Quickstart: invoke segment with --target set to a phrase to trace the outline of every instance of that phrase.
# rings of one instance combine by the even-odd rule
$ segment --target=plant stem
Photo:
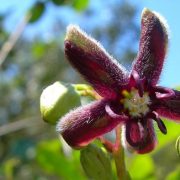
[[[104,138],[103,136],[99,137],[99,139],[109,153],[112,153],[115,163],[117,174],[118,180],[129,180],[131,179],[126,169],[125,160],[125,156],[124,149],[121,143],[121,139],[122,127],[121,125],[118,125],[115,130],[116,132],[116,140],[114,145],[111,141],[110,141]],[[84,92],[80,95],[85,95],[85,96],[89,95],[98,100],[99,99],[100,99],[99,95],[93,90],[86,90],[81,92]]]
[[[128,174],[126,170],[125,162],[124,151],[123,147],[121,143],[121,126],[119,126],[121,125],[117,126],[116,131],[116,139],[115,146],[114,146],[112,154],[113,154],[114,159],[116,167],[117,174],[118,180],[127,180],[129,179]]]

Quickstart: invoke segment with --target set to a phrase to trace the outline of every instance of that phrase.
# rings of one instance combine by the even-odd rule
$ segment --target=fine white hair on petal
[[[106,100],[96,100],[98,101],[94,101],[86,105],[78,107],[74,109],[69,111],[69,113],[65,114],[58,122],[56,127],[56,131],[59,133],[62,133],[67,130],[73,130],[73,129],[81,126],[81,127],[85,124],[89,124],[93,122],[95,119],[99,119],[103,116],[105,109],[104,111],[104,106],[106,102]]]
[[[168,34],[168,39],[170,34],[170,29],[166,19],[164,19],[166,18],[162,16],[162,15],[155,11],[152,12],[157,16],[161,23],[161,25],[162,23],[165,28],[166,33]]]
[[[115,64],[126,74],[128,74],[127,70],[122,66],[121,65],[121,64],[117,62],[117,60],[110,55],[104,48],[101,44],[92,37],[89,35],[84,31],[77,25],[73,24],[69,24],[71,25],[68,25],[67,30],[67,34],[65,40],[69,40],[73,38],[73,37],[78,35],[80,39],[82,37],[84,42],[89,43],[87,44],[93,47],[89,48],[90,49],[97,52],[100,50]]]
[[[168,36],[169,39],[170,37],[169,38],[170,34],[170,29],[168,24],[167,21],[164,16],[163,16],[159,13],[155,11],[151,11],[147,8],[144,8],[142,12],[141,17],[145,14],[143,13],[146,13],[148,11],[152,13],[158,18],[160,22],[164,27],[164,29]]]
[[[56,126],[56,131],[59,133],[61,133],[66,130],[72,126],[74,125],[72,124],[76,122],[73,121],[77,118],[83,107],[81,106],[73,109],[72,109],[59,120]],[[76,110],[78,110],[78,113],[74,113],[75,117],[74,115],[73,119],[70,117],[72,117],[71,113],[72,113]]]
[[[155,11],[152,11],[156,16],[159,20],[161,24],[164,28],[163,28],[165,32],[167,35],[168,44],[169,44],[169,40],[171,37],[171,32],[168,24],[167,21],[164,16],[163,16],[159,13]],[[165,59],[167,57],[168,51],[168,47],[170,46],[167,46],[166,52],[167,50],[166,55]]]

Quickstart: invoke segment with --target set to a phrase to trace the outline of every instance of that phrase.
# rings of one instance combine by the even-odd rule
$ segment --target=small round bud
[[[41,95],[40,100],[40,109],[43,120],[51,124],[56,124],[57,121],[71,109],[81,105],[79,92],[76,91],[75,87],[69,84],[67,85],[60,82],[55,82],[55,83],[51,85],[44,89]]]

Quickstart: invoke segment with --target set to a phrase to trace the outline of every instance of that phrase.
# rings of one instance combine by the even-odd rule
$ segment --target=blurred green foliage
[[[80,166],[79,159],[79,151],[74,151],[67,153],[68,152],[65,153],[63,149],[59,144],[59,142],[56,138],[56,140],[46,141],[39,143],[37,147],[37,151],[36,158],[37,162],[44,172],[45,169],[46,173],[47,173],[53,176],[57,176],[64,179],[71,180],[69,179],[74,179],[74,175],[76,176],[75,178],[80,179],[84,179],[85,177],[83,174],[82,170]]]
[[[0,159],[1,163],[0,168],[0,179],[63,179],[67,180],[76,179],[87,179],[80,164],[80,151],[73,151],[61,140],[55,132],[55,127],[45,124],[40,116],[39,103],[39,98],[44,88],[53,83],[60,80],[65,82],[74,83],[84,82],[79,75],[70,67],[64,57],[63,47],[63,43],[66,25],[64,22],[65,16],[59,18],[55,25],[58,29],[52,30],[53,38],[46,40],[38,36],[30,41],[26,37],[22,36],[8,55],[7,58],[0,68]],[[102,42],[105,47],[128,67],[135,56],[134,45],[137,40],[139,28],[133,21],[137,11],[136,7],[124,1],[115,1],[112,3],[109,1],[103,3],[111,14],[110,20],[104,24],[101,22],[89,24],[91,19],[98,19],[100,9],[90,8],[88,0],[45,0],[35,2],[27,13],[31,12],[32,16],[29,23],[33,26],[35,24],[38,29],[38,24],[51,4],[60,8],[67,7],[83,18],[82,26],[97,39]],[[127,166],[132,178],[136,179],[180,180],[180,167],[179,165],[180,159],[175,148],[175,142],[180,133],[180,129],[178,125],[173,122],[166,122],[168,133],[166,136],[157,131],[159,143],[156,150],[150,154],[144,155],[126,154]],[[8,15],[1,15],[0,22],[0,48],[5,43],[9,34],[4,27],[4,23]],[[123,38],[128,39],[127,46],[119,44]],[[86,103],[90,99],[84,99],[82,103]],[[113,173],[115,178],[115,168],[113,168]]]
[[[37,4],[36,2],[32,8],[31,8],[29,12],[30,16],[29,24],[30,23],[32,23],[36,21],[41,17],[45,10],[45,4],[42,2],[37,2]]]

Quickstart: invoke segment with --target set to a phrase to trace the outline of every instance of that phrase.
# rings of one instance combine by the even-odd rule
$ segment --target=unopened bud
[[[102,179],[104,180],[108,180],[112,179],[112,174],[111,163],[109,158],[105,152],[104,152],[99,148],[94,145],[90,145],[88,146],[82,150],[81,151],[80,158],[81,164],[85,172],[88,177],[88,178],[96,180]]]
[[[75,87],[69,84],[67,85],[60,82],[55,82],[55,83],[49,86],[45,89],[43,91],[40,98],[40,107],[41,113],[43,120],[51,124],[56,124],[57,121],[71,109],[81,105],[79,93],[76,91]]]

